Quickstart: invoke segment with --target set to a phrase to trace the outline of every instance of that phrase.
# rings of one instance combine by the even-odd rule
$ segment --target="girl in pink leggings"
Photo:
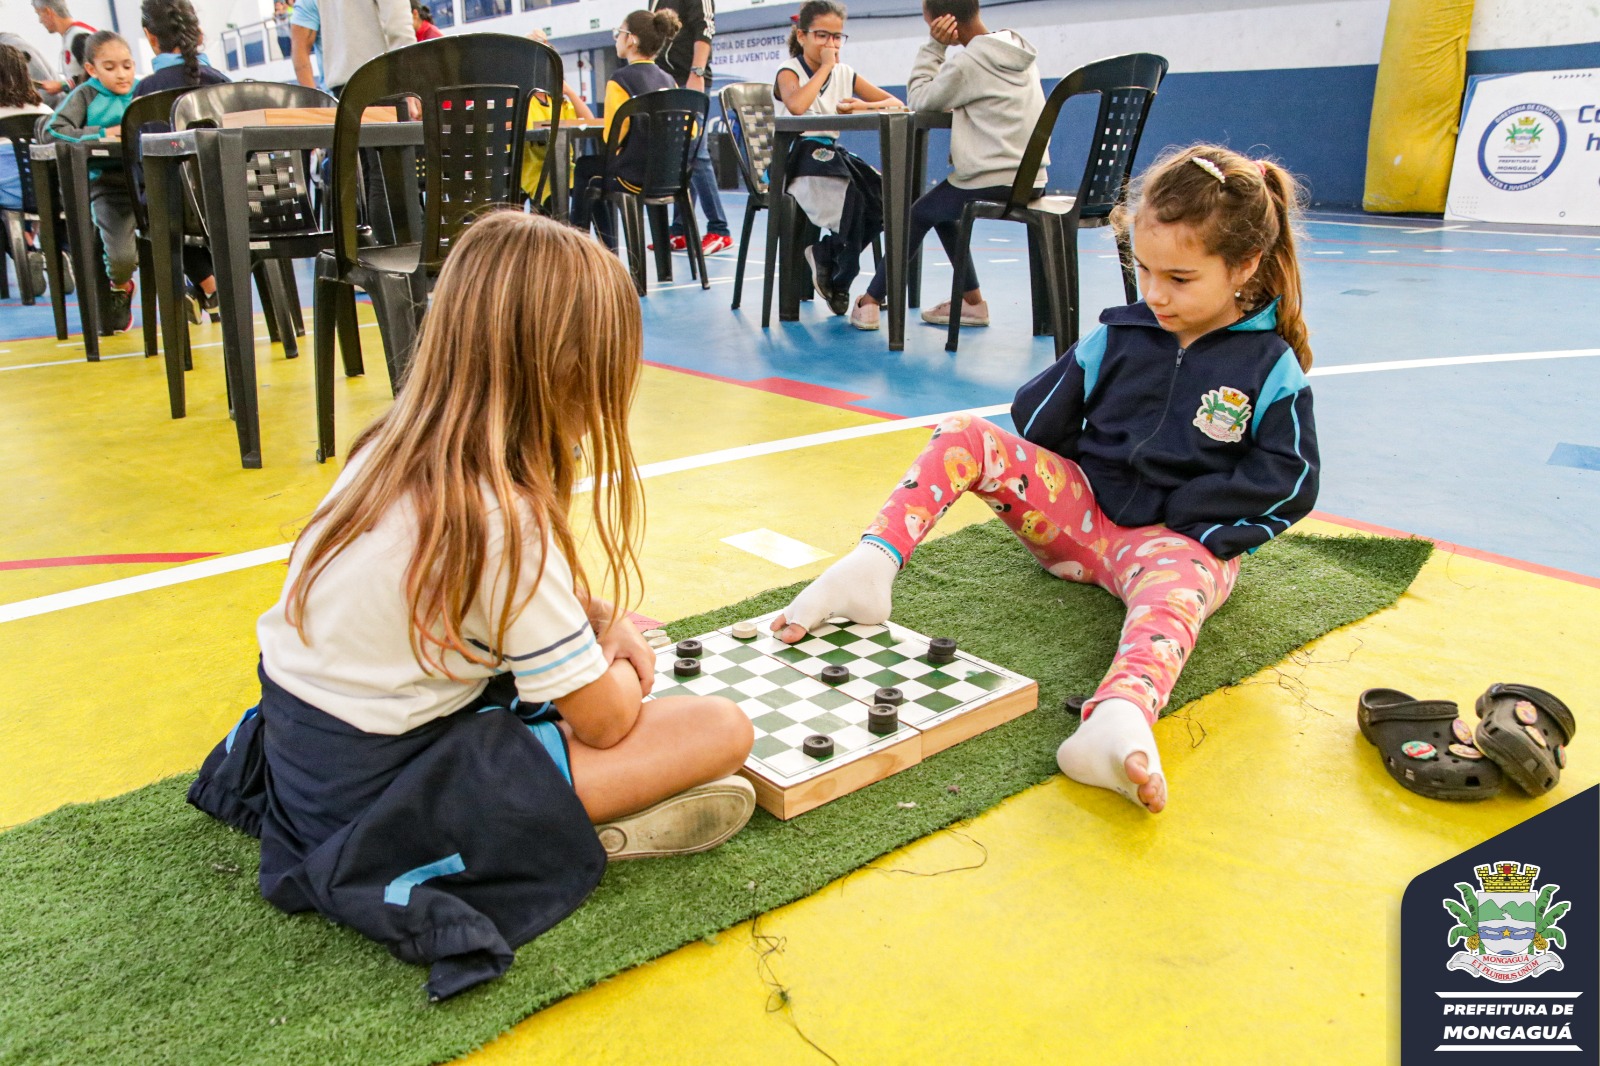
[[[1018,433],[964,414],[942,422],[855,549],[801,593],[772,626],[781,639],[793,642],[830,615],[877,623],[889,617],[893,577],[958,496],[970,491],[985,501],[1052,575],[1098,585],[1122,600],[1128,608],[1115,660],[1083,710],[1083,724],[1057,751],[1062,771],[1079,782],[1115,789],[1154,813],[1164,809],[1168,793],[1151,727],[1166,703],[1205,619],[1229,597],[1244,555],[1289,527],[1315,506],[1319,465],[1310,391],[1304,373],[1311,363],[1292,228],[1298,190],[1287,170],[1203,144],[1166,155],[1149,170],[1113,222],[1129,234],[1144,300],[1104,311],[1098,328],[1017,393],[1011,414]]]

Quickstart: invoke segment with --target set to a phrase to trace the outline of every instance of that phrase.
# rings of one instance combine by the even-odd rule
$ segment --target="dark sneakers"
[[[107,293],[102,302],[102,312],[105,318],[105,323],[113,332],[122,333],[130,329],[132,324],[132,301],[134,289],[134,284],[131,280],[121,287],[113,286]]]

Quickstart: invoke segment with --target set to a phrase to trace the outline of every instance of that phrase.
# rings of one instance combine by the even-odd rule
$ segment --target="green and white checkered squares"
[[[823,624],[796,645],[783,644],[769,633],[770,615],[755,620],[758,635],[749,641],[732,638],[731,627],[699,637],[704,649],[699,677],[681,679],[674,677],[675,646],[657,651],[657,683],[652,697],[692,694],[724,696],[739,704],[751,718],[757,736],[748,765],[762,776],[786,788],[905,738],[905,726],[927,729],[959,716],[981,699],[1027,685],[1027,680],[959,651],[954,663],[937,666],[926,662],[928,638],[895,624]],[[866,730],[867,712],[879,687],[899,687],[906,699],[900,710],[901,730],[882,738]],[[813,734],[825,734],[834,740],[834,756],[820,761],[803,754],[803,739]],[[837,687],[820,681],[823,666],[843,665],[851,678]]]

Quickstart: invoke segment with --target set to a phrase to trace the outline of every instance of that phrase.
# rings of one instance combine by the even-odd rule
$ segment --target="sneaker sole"
[[[876,322],[869,324],[864,324],[859,322],[852,317],[849,322],[853,328],[863,331],[878,331],[881,327],[881,322]]]
[[[931,317],[925,314],[920,317],[925,323],[941,327],[948,328],[950,321],[948,317]],[[980,319],[963,318],[961,322],[962,327],[986,327],[991,323],[988,317]]]
[[[748,823],[755,806],[755,791],[747,780],[734,776],[693,788],[664,800],[641,812],[598,827],[597,832],[609,862],[638,858],[692,854],[712,849],[727,841]]]

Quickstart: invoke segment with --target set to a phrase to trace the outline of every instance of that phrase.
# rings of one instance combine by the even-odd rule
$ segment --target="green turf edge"
[[[314,915],[280,916],[256,892],[257,844],[183,805],[187,774],[102,802],[68,806],[0,836],[0,1063],[440,1062],[478,1047],[539,1009],[615,974],[804,896],[905,843],[983,811],[1056,773],[1053,751],[1073,721],[1058,709],[1065,695],[1090,691],[1109,661],[1120,623],[1121,606],[1099,589],[1066,584],[1041,572],[1005,529],[993,521],[926,544],[897,583],[895,620],[916,630],[958,636],[964,648],[1040,681],[1040,709],[792,822],[782,823],[761,812],[735,840],[706,855],[616,865],[578,913],[526,947],[505,978],[439,1006],[425,1004],[421,969],[396,962],[381,948]],[[1209,622],[1173,697],[1173,708],[1261,670],[1317,636],[1392,604],[1417,575],[1433,546],[1423,540],[1290,535],[1264,547],[1245,567],[1231,602]],[[797,585],[668,625],[677,639],[785,605]]]

